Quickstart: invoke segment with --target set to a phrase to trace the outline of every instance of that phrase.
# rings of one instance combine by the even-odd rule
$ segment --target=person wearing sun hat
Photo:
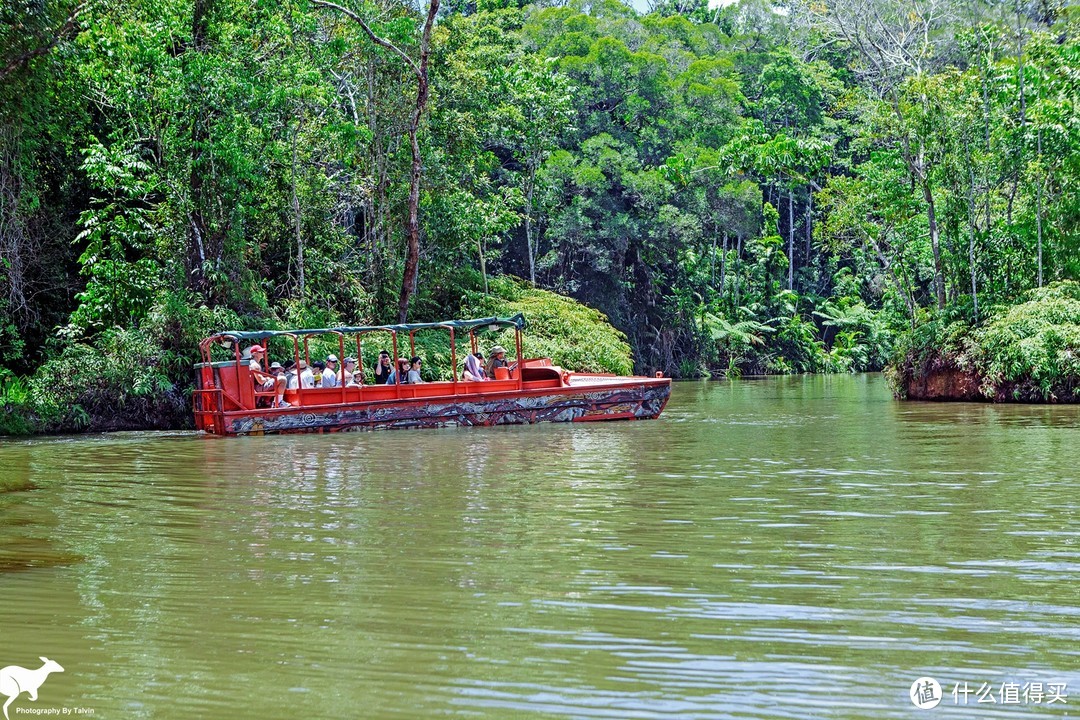
[[[297,367],[299,371],[299,384],[302,388],[306,389],[315,388],[315,375],[305,359],[300,359]]]
[[[505,356],[507,350],[498,344],[490,349],[490,356],[486,368],[486,373],[489,378],[495,379],[495,369],[508,366]]]

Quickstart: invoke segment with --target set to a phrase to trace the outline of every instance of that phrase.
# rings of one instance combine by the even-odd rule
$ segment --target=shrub
[[[1006,391],[1015,399],[1040,399],[1064,401],[1080,401],[1080,283],[1066,280],[1032,292],[1028,301],[1000,311],[983,327],[973,333],[977,351],[976,363],[982,377],[984,394],[992,397]]]
[[[632,373],[633,365],[630,348],[624,335],[610,324],[604,314],[571,298],[528,286],[522,281],[506,276],[491,278],[488,295],[470,294],[463,298],[462,315],[471,317],[506,316],[522,313],[528,324],[524,337],[523,355],[527,357],[550,357],[555,364],[571,370],[587,372],[603,372],[625,375]],[[495,335],[488,345],[501,344],[513,352],[515,336],[511,330],[503,330]]]

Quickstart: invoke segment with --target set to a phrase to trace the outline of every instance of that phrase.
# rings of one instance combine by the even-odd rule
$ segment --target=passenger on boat
[[[491,357],[488,362],[486,368],[487,377],[495,378],[495,369],[508,366],[505,356],[507,351],[502,346],[496,345],[491,350]]]
[[[262,372],[261,362],[265,360],[265,349],[261,346],[255,345],[248,349],[249,361],[249,368],[256,388],[265,391],[276,391],[272,407],[285,407],[289,405],[283,401],[285,386],[285,380],[283,372],[276,376],[271,373]],[[280,370],[280,365],[275,363]]]
[[[321,387],[323,373],[325,368],[325,363],[321,361],[317,360],[312,362],[313,374],[313,387]]]
[[[338,361],[337,355],[331,354],[327,356],[325,363],[325,368],[322,373],[322,382],[321,387],[326,388],[339,387],[339,380],[336,373]]]
[[[389,378],[393,375],[393,369],[391,365],[390,355],[386,350],[382,350],[379,354],[377,362],[374,369],[374,384],[385,384],[389,382]]]
[[[277,362],[275,362],[270,365],[270,374],[274,376],[276,382],[284,379],[287,388],[287,380],[285,370],[281,364]]]
[[[484,358],[482,353],[476,352],[475,354],[471,353],[466,357],[463,378],[466,381],[483,381],[487,379],[486,373],[483,367],[483,362]]]
[[[286,363],[285,367],[286,385],[287,389],[292,390],[298,389],[301,385],[305,388],[310,388],[314,387],[314,378],[312,373],[305,360],[300,360],[298,365],[292,361]]]
[[[424,383],[420,374],[421,361],[420,357],[414,356],[409,361],[409,366],[410,368],[407,375],[407,380],[408,384],[417,384]]]
[[[348,387],[360,387],[363,383],[363,377],[362,372],[357,371],[357,361],[351,357],[346,357],[343,361],[343,366],[344,384]]]
[[[387,380],[387,384],[397,384],[400,378],[400,383],[404,384],[408,382],[409,362],[407,358],[399,358],[397,362],[397,366],[396,370],[391,372]]]
[[[299,382],[301,387],[305,389],[315,388],[316,380],[314,373],[305,360],[301,359],[298,364],[299,372]]]

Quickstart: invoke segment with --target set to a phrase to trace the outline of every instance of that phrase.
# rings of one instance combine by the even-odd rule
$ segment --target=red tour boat
[[[196,364],[196,388],[192,396],[196,428],[218,436],[392,428],[422,428],[458,425],[485,425],[658,418],[670,395],[670,379],[661,377],[628,377],[563,370],[546,358],[521,358],[523,318],[520,314],[512,317],[394,325],[255,332],[229,331],[216,334],[200,342],[201,363]],[[337,367],[338,387],[300,387],[284,390],[285,407],[276,407],[277,389],[264,389],[253,374],[245,348],[256,343],[280,348],[280,360],[311,364],[309,342],[314,340],[326,348],[328,338],[342,359],[355,342],[356,357],[363,359],[363,338],[373,333],[389,334],[394,358],[398,358],[399,336],[408,335],[410,354],[415,355],[416,333],[428,330],[448,331],[453,380],[404,384],[399,376],[393,384],[343,385],[343,369]],[[515,328],[516,362],[495,370],[495,378],[467,382],[459,372],[456,339],[466,332],[472,352],[477,352],[476,330],[483,328]],[[226,353],[227,360],[214,360]]]

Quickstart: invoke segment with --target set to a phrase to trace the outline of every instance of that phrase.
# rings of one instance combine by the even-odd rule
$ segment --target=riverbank
[[[897,359],[887,374],[897,397],[916,400],[936,400],[1047,403],[1080,403],[1080,283],[1068,281],[1055,283],[1030,293],[1026,301],[1016,305],[992,310],[988,322],[978,326],[960,322],[934,321],[916,329],[902,339]]]

